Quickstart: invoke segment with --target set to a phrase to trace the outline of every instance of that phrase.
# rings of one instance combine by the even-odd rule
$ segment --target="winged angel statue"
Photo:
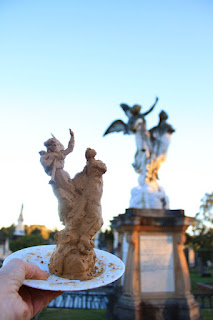
[[[146,117],[155,107],[158,101],[157,97],[154,103],[146,112],[142,113],[140,112],[142,107],[136,104],[131,107],[126,104],[119,104],[127,116],[129,121],[126,123],[119,119],[112,122],[104,134],[104,136],[113,132],[122,132],[125,134],[134,134],[136,142],[136,151],[133,166],[136,172],[140,174],[138,179],[139,183],[139,187],[132,189],[132,197],[130,201],[130,206],[138,207],[159,208],[163,207],[167,209],[169,205],[167,197],[165,195],[163,188],[159,186],[157,182],[158,176],[158,171],[161,165],[166,159],[167,150],[170,142],[171,135],[175,130],[171,125],[167,123],[168,116],[165,111],[161,111],[159,115],[159,124],[148,131],[146,127]],[[147,199],[147,196],[155,192],[155,200],[151,199]],[[160,199],[158,204],[156,204],[156,196]],[[137,193],[140,188],[140,197]]]

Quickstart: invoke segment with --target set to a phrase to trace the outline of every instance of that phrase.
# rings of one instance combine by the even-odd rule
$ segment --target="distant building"
[[[14,232],[14,236],[15,238],[20,236],[24,236],[25,234],[24,222],[23,213],[23,205],[22,203],[21,211],[18,219],[18,223],[16,227]]]
[[[26,226],[26,231],[27,235],[32,234],[30,233],[39,234],[46,240],[49,239],[49,235],[51,231],[52,230],[48,229],[45,225],[29,225],[31,226]]]
[[[3,230],[1,230],[0,235],[0,267],[1,265],[1,264],[4,260],[11,252],[9,248],[9,236],[6,236]],[[13,239],[15,239],[22,236],[25,236],[25,231],[23,213],[23,205],[22,203],[21,210],[21,211],[18,218],[18,223],[13,234]]]

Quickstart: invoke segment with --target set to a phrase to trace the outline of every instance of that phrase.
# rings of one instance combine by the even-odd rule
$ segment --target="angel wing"
[[[121,120],[116,120],[108,127],[109,128],[105,131],[104,136],[107,134],[114,132],[118,132],[123,131],[124,134],[128,134],[129,132],[127,124],[126,124]]]
[[[122,104],[124,103],[120,104],[121,107],[127,116],[128,118],[132,117],[132,114],[130,110],[132,108],[130,107],[126,104]]]

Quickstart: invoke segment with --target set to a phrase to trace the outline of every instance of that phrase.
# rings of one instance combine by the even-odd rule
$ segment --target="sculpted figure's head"
[[[88,148],[87,149],[85,155],[87,161],[91,160],[89,159],[94,159],[94,158],[96,155],[96,151],[94,149]]]
[[[134,105],[131,109],[131,113],[134,115],[138,115],[140,113],[141,107],[142,106],[135,104],[137,105]]]
[[[55,152],[59,151],[64,150],[64,146],[61,144],[59,140],[57,140],[53,135],[53,138],[48,139],[45,143],[44,141],[44,146],[47,148],[47,152]]]
[[[167,120],[168,118],[168,116],[166,112],[162,110],[159,115],[160,120],[162,121],[163,120]]]

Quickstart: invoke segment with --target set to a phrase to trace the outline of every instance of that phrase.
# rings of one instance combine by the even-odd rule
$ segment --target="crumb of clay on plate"
[[[46,257],[50,257],[52,253],[50,252],[46,254]]]

